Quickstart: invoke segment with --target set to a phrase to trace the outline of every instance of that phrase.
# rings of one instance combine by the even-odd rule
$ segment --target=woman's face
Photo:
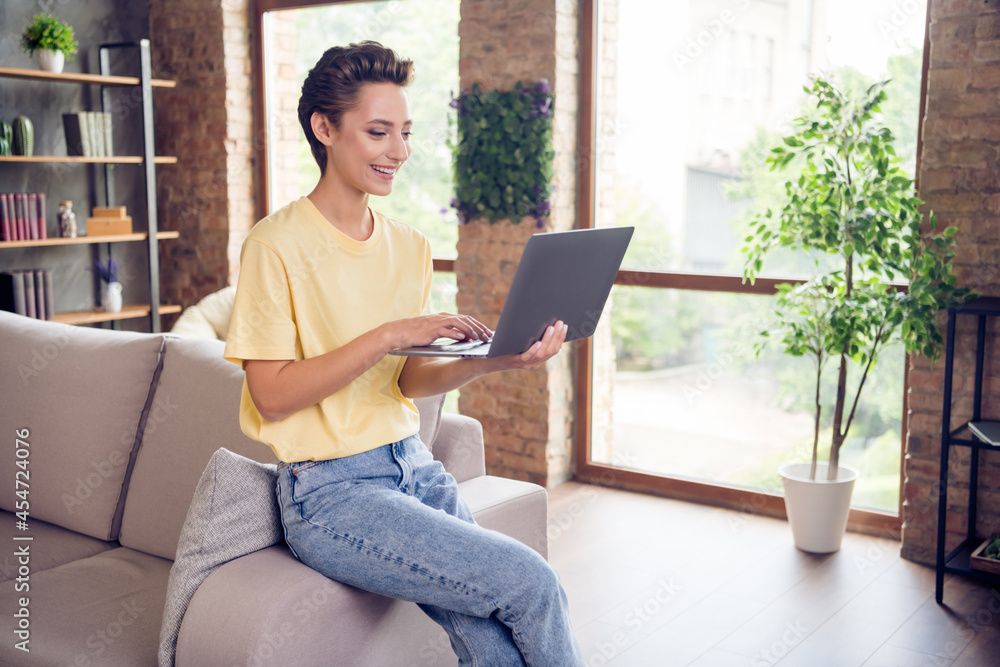
[[[336,175],[344,184],[371,195],[385,196],[391,192],[395,175],[410,154],[410,131],[412,123],[407,96],[403,87],[390,83],[369,83],[360,88],[356,106],[342,115],[340,129],[331,127],[331,149],[328,154],[328,170],[333,169]]]

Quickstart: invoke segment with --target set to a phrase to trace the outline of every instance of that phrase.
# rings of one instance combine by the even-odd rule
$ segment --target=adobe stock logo
[[[797,644],[808,635],[809,629],[797,620],[786,623],[785,629],[780,638],[776,640],[769,646],[757,652],[751,659],[750,667],[769,667],[775,664],[780,660]]]
[[[631,635],[619,630],[612,635],[609,641],[598,642],[596,653],[592,654],[586,662],[587,667],[602,667],[608,664],[622,652],[628,648],[638,634],[650,623],[657,618],[682,589],[680,585],[674,583],[673,578],[661,579],[656,582],[657,588],[653,594],[643,602],[635,606],[625,614],[622,620],[624,626],[631,631]]]
[[[728,8],[722,10],[715,18],[708,21],[702,25],[700,30],[688,39],[683,51],[674,51],[672,56],[678,72],[683,72],[686,67],[692,64],[708,50],[712,48],[716,42],[731,26],[736,20],[738,12],[750,6],[749,0],[734,0],[732,9]]]

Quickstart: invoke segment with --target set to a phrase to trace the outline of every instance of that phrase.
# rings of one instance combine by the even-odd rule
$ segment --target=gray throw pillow
[[[198,587],[217,567],[231,560],[278,543],[284,539],[275,493],[277,470],[275,465],[259,463],[220,447],[212,456],[197,486],[182,529],[178,544],[176,558],[170,572],[160,636],[159,665],[165,667],[173,666],[179,630],[188,605]]]

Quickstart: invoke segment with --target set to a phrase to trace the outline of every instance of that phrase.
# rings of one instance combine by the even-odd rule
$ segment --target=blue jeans
[[[512,538],[476,525],[470,511],[459,496],[455,479],[437,462],[416,435],[396,443],[350,457],[317,462],[311,461],[279,465],[277,491],[287,543],[300,561],[333,580],[388,597],[412,601],[446,630],[461,665],[492,667],[523,665],[546,667],[583,665],[582,655],[571,628],[565,594],[556,573],[537,552]]]

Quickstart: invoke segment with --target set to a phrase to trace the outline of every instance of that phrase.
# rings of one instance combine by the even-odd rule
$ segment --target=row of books
[[[106,112],[78,112],[63,114],[63,123],[68,155],[72,156],[95,157],[106,157],[114,155],[112,147],[112,127],[111,114]]]
[[[27,270],[0,271],[0,309],[38,319],[53,320],[55,315],[52,271],[48,269],[27,269]]]
[[[47,238],[46,212],[45,193],[0,193],[0,240],[7,241],[41,240]]]

